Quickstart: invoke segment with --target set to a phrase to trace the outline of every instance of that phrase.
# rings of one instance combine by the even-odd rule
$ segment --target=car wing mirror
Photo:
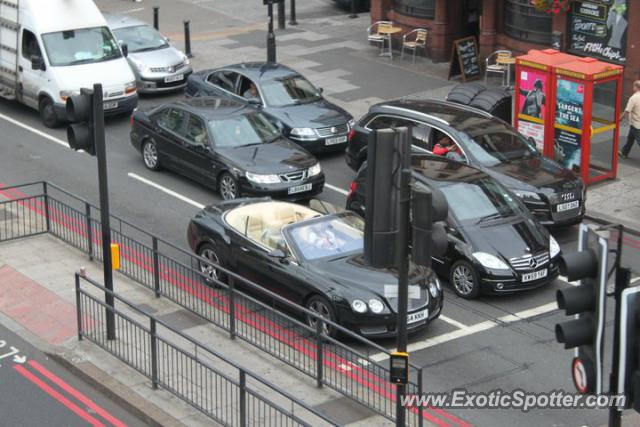
[[[263,104],[262,104],[261,100],[255,98],[251,98],[247,100],[250,105],[257,107],[262,107]]]
[[[120,45],[121,50],[124,57],[127,57],[129,52],[128,51],[128,47],[127,43],[121,42]]]
[[[323,94],[324,90],[323,88],[318,88],[319,93],[322,94]]]
[[[281,263],[286,264],[287,262],[287,256],[283,250],[279,248],[277,248],[272,250],[268,253],[268,257],[279,260]]]
[[[45,65],[44,60],[41,56],[33,55],[30,58],[32,71],[33,70],[39,70],[43,71],[47,70]]]

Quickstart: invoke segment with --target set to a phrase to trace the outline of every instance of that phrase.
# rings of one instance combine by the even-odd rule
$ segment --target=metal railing
[[[278,387],[232,361],[206,345],[181,332],[167,323],[141,310],[133,303],[91,279],[76,272],[75,284],[78,336],[79,341],[86,338],[151,380],[153,389],[161,387],[223,425],[246,426],[312,426],[337,425],[334,421]],[[117,339],[107,340],[106,325],[106,311],[114,313]],[[103,302],[104,292],[114,296],[115,304],[113,309]],[[82,283],[87,283],[94,292],[82,288]],[[125,306],[124,311],[116,306]]]
[[[208,280],[200,271],[200,265],[213,265],[208,261],[117,217],[112,216],[112,242],[120,245],[120,273],[151,290],[158,297],[163,296],[228,332],[231,339],[241,339],[314,379],[317,387],[326,386],[391,420],[395,420],[395,386],[389,382],[389,368],[387,362],[377,362],[372,356],[382,353],[389,354],[386,349],[279,296],[229,270],[214,266],[228,277],[227,283]],[[15,228],[11,221],[20,221],[19,214],[0,226],[0,241],[48,232],[87,254],[92,259],[102,260],[99,209],[94,205],[51,183],[37,182],[10,187],[0,187],[0,194],[11,199],[0,203],[6,210],[31,215],[30,210],[45,218],[36,220],[37,227],[25,227],[9,235],[2,230]],[[407,408],[407,425],[422,426],[425,419],[439,419],[430,408]],[[419,394],[423,392],[422,367],[410,364],[410,381],[406,389],[408,394]],[[336,329],[343,339],[339,340],[321,334],[325,323]],[[304,321],[308,316],[316,319],[317,328],[313,329]]]

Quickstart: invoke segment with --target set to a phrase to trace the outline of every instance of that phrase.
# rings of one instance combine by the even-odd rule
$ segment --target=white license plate
[[[346,142],[347,140],[347,136],[340,136],[342,137],[327,138],[325,141],[325,145],[333,145]]]
[[[184,75],[182,74],[178,75],[168,76],[164,78],[164,82],[167,83],[179,81],[181,81],[184,79]]]
[[[294,194],[303,192],[308,191],[312,189],[312,184],[308,183],[310,184],[306,184],[292,187],[288,188],[288,194]]]
[[[106,110],[114,109],[118,107],[118,101],[109,101],[103,103],[103,109]]]
[[[428,309],[426,309],[421,311],[413,313],[409,313],[407,317],[407,323],[409,324],[418,322],[422,320],[425,320],[428,316]]]
[[[547,276],[547,269],[543,269],[543,270],[525,274],[523,274],[522,278],[522,282],[527,282],[532,281],[543,278]]]
[[[574,201],[557,205],[557,212],[562,212],[574,209],[579,208],[580,204],[580,200],[576,200]]]

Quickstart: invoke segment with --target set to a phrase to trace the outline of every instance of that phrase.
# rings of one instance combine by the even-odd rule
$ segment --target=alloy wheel
[[[308,304],[307,308],[315,313],[325,320],[332,321],[332,316],[330,308],[322,301],[318,299],[314,299]],[[308,325],[316,331],[318,319],[312,316],[308,316]],[[327,322],[322,322],[322,333],[325,335],[330,335],[330,328]]]
[[[204,274],[208,281],[219,280],[219,274],[218,269],[206,263],[200,262],[200,272]],[[206,247],[200,251],[200,256],[214,264],[219,266],[219,259],[217,255],[214,250],[208,247]]]
[[[220,185],[220,194],[223,200],[231,200],[237,198],[237,184],[235,180],[232,176],[226,174],[221,178]]]
[[[475,286],[475,281],[473,273],[467,265],[461,264],[454,269],[452,276],[454,286],[457,292],[461,295],[466,296],[470,295],[473,291]]]
[[[146,167],[153,170],[158,168],[158,151],[155,143],[151,142],[146,142],[143,148],[143,159]]]

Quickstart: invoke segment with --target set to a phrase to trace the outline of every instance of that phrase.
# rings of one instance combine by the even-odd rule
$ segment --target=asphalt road
[[[0,422],[1,426],[59,426],[78,427],[90,425],[95,427],[104,426],[144,426],[144,423],[110,400],[100,392],[73,375],[28,343],[0,324]]]

